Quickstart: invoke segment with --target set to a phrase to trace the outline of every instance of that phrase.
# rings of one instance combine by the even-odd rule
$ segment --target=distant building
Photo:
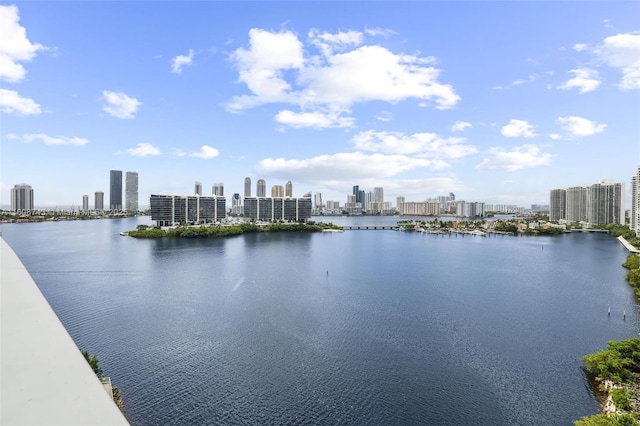
[[[271,191],[271,197],[277,198],[281,198],[284,197],[285,193],[284,187],[281,185],[273,185]]]
[[[112,210],[122,210],[122,171],[116,170],[110,170],[110,201],[109,208]]]
[[[238,215],[242,215],[243,213],[243,209],[242,200],[239,193],[234,193],[231,199],[232,203],[232,207],[231,210],[232,214]]]
[[[631,198],[630,221],[630,228],[636,232],[636,236],[640,236],[640,167],[639,165],[635,175],[632,176],[631,181]]]
[[[159,195],[151,194],[150,201],[151,219],[156,222],[156,226],[170,226],[186,224],[201,224],[218,222],[222,220],[226,217],[226,200],[224,197],[212,196],[199,196]]]
[[[212,188],[212,194],[219,197],[223,197],[224,195],[224,184],[220,182],[216,183],[215,182]]]
[[[101,191],[96,191],[95,194],[94,205],[94,209],[97,210],[104,210],[104,193]]]
[[[311,217],[312,209],[312,201],[310,195],[307,197],[301,197],[297,198],[289,197],[245,197],[244,202],[244,216],[250,219],[268,221],[306,221]]]
[[[125,206],[126,210],[134,213],[138,212],[138,172],[126,172],[125,202],[126,202]]]
[[[440,214],[441,208],[441,203],[434,201],[408,202],[402,201],[397,201],[397,207],[399,215],[418,216],[436,216]],[[397,197],[402,198],[403,201],[404,197]]]
[[[201,196],[202,194],[202,186],[201,182],[197,181],[195,182],[194,191],[194,195],[198,195]]]
[[[324,207],[322,200],[322,195],[320,192],[316,192],[318,193],[315,193],[314,198],[315,209],[319,211],[321,211]]]
[[[250,197],[251,195],[251,179],[250,177],[246,177],[244,181],[244,197]]]
[[[88,211],[89,209],[89,195],[83,195],[82,200],[82,210],[84,211]]]
[[[23,183],[15,185],[11,190],[11,211],[26,210],[34,210],[34,192],[31,186]]]
[[[585,221],[592,225],[602,225],[610,223],[625,224],[625,185],[621,183],[615,183],[611,181],[602,181],[593,185],[550,190],[550,213],[549,217],[551,221],[565,220],[569,222],[576,222]]]
[[[266,183],[264,179],[258,179],[256,186],[256,196],[259,197],[266,197]]]
[[[287,197],[291,197],[293,196],[293,192],[292,183],[291,181],[288,181],[285,186],[285,196]]]
[[[549,221],[558,221],[566,218],[566,189],[555,189],[550,191],[550,200]]]

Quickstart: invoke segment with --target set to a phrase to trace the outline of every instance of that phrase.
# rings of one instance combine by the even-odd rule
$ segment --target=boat
[[[128,232],[124,231],[123,231],[119,233],[121,236],[128,236]]]

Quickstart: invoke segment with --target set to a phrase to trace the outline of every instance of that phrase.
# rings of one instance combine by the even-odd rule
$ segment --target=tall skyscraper
[[[96,210],[104,210],[104,193],[101,191],[96,191],[95,193],[94,208]]]
[[[250,177],[246,177],[244,181],[244,197],[251,197],[251,179]]]
[[[201,182],[196,181],[195,184],[194,191],[194,195],[202,195],[202,186]]]
[[[88,211],[89,209],[89,195],[85,194],[87,195],[83,195],[82,200],[82,210],[84,211]]]
[[[569,222],[579,222],[588,220],[587,218],[588,187],[584,186],[572,187],[566,189],[566,220]]]
[[[322,199],[322,195],[320,192],[316,192],[314,196],[315,209],[320,210],[322,210],[324,206],[323,205]]]
[[[34,192],[31,186],[27,184],[17,184],[11,190],[11,211],[24,210],[34,210]]]
[[[126,210],[132,212],[136,213],[138,210],[138,172],[126,172],[126,186],[125,190]]]
[[[274,185],[272,188],[271,193],[271,197],[278,198],[283,198],[285,193],[284,188],[282,185]]]
[[[631,230],[635,231],[636,236],[640,236],[640,166],[638,166],[636,173],[631,179],[631,209],[630,226]]]
[[[291,181],[288,181],[285,186],[285,196],[287,197],[291,197],[293,196],[292,183]]]
[[[566,189],[555,189],[550,191],[550,204],[549,221],[558,221],[566,217]]]
[[[216,183],[215,182],[212,188],[212,193],[213,195],[223,197],[224,195],[224,184],[220,182]]]
[[[264,179],[258,179],[256,189],[256,196],[259,197],[265,197],[266,195],[266,183]]]
[[[122,210],[122,171],[116,170],[110,170],[110,201],[109,208],[112,210]]]

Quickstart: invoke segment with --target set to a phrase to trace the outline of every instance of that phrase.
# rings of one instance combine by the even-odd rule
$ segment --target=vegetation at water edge
[[[257,225],[254,223],[246,222],[241,224],[226,225],[177,226],[179,227],[164,230],[157,227],[152,227],[145,225],[139,225],[136,230],[129,231],[128,235],[135,238],[159,238],[168,237],[191,238],[203,238],[224,237],[238,235],[245,233],[268,232],[320,232],[326,229],[343,229],[331,223],[317,223],[313,222],[299,223],[283,223],[279,222],[263,225]]]

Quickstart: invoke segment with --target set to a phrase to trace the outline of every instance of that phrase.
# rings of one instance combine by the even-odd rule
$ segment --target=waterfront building
[[[125,208],[126,210],[134,213],[138,212],[138,172],[126,172],[125,189]]]
[[[201,182],[197,181],[195,183],[194,191],[194,195],[202,196],[202,186]]]
[[[258,179],[257,183],[256,184],[256,197],[266,197],[266,183],[264,179]]]
[[[587,221],[587,204],[589,192],[587,186],[579,186],[577,187],[571,187],[566,189],[566,201],[565,205],[566,211],[566,220],[571,223],[576,222]]]
[[[630,221],[630,226],[631,230],[635,231],[636,236],[640,237],[640,166],[639,165],[636,173],[631,179],[631,198]]]
[[[558,221],[566,217],[566,189],[555,189],[550,191],[550,200],[549,221]]]
[[[122,171],[118,170],[110,170],[110,201],[109,208],[112,210],[122,210]]]
[[[318,193],[315,193],[314,198],[315,209],[319,211],[323,210],[324,206],[322,200],[322,195],[320,192],[316,192]]]
[[[96,191],[94,195],[94,209],[96,210],[100,210],[100,211],[104,210],[104,193],[101,191]]]
[[[405,203],[405,197],[403,196],[399,196],[397,197],[396,198],[396,210],[397,208],[398,212],[401,212],[403,208],[403,204]]]
[[[434,201],[426,201],[414,202],[407,202],[401,201],[397,206],[398,212],[400,215],[417,216],[435,216],[441,213],[441,203]],[[400,198],[404,200],[404,196]]]
[[[623,183],[615,183],[611,181],[603,181],[589,187],[589,196],[587,214],[587,221],[592,225],[602,225],[610,223],[621,224],[625,223],[624,213],[625,209],[624,204],[625,188]]]
[[[273,185],[271,191],[271,197],[278,198],[283,198],[285,193],[284,187],[281,185]]]
[[[244,202],[244,216],[252,220],[273,221],[305,221],[310,219],[312,211],[312,200],[310,195],[296,198],[290,197],[245,197]]]
[[[589,186],[574,187],[563,189],[555,189],[550,192],[550,212],[549,217],[551,221],[565,220],[569,222],[576,222],[585,221],[592,225],[602,225],[610,223],[625,224],[625,187],[623,183],[615,183],[611,181],[603,181]]]
[[[484,217],[485,208],[484,203],[480,202],[476,202],[456,201],[456,216],[463,217],[473,218],[474,217]]]
[[[214,184],[212,188],[212,194],[219,197],[223,197],[224,195],[224,184],[222,182],[214,183]]]
[[[288,181],[285,186],[285,196],[288,197],[292,197],[293,195],[293,191],[292,182],[290,181]]]
[[[242,215],[243,213],[243,209],[242,200],[239,193],[234,193],[231,199],[232,201],[232,206],[231,210],[232,214],[237,215]]]
[[[156,222],[156,226],[171,226],[187,224],[202,224],[219,222],[226,217],[226,198],[217,196],[201,196],[161,195],[151,194],[150,201],[151,219]]]
[[[251,195],[251,178],[249,177],[245,177],[244,184],[244,197],[250,197]]]
[[[24,184],[16,184],[11,190],[11,211],[24,210],[34,210],[34,190],[30,185],[22,183]]]
[[[88,211],[89,209],[89,196],[88,194],[84,194],[82,198],[82,210],[84,211]]]

